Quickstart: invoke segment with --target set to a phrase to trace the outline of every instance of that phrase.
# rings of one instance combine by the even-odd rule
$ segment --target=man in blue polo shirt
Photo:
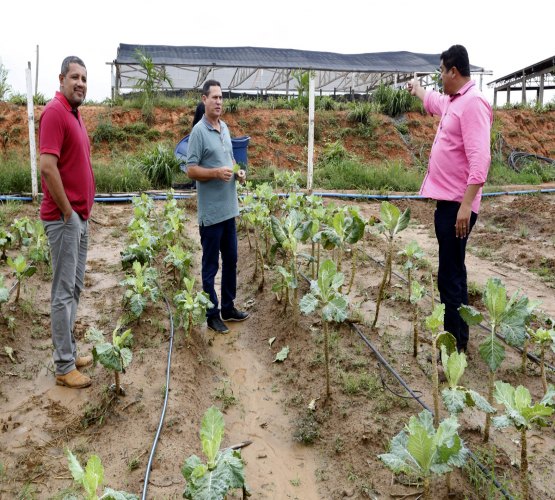
[[[237,238],[235,218],[239,213],[235,181],[245,182],[246,175],[243,169],[234,175],[233,168],[234,162],[231,138],[227,126],[220,118],[223,108],[223,97],[220,83],[214,80],[207,80],[203,86],[202,98],[205,108],[205,113],[200,122],[195,125],[190,135],[187,159],[187,173],[190,179],[197,181],[197,200],[199,228],[203,253],[202,258],[202,275],[203,289],[209,296],[214,308],[207,311],[207,326],[217,333],[226,333],[230,331],[223,321],[242,321],[248,318],[248,313],[237,310],[233,304],[236,296],[237,246]],[[219,267],[220,253],[222,260],[221,293],[221,316],[214,284]]]

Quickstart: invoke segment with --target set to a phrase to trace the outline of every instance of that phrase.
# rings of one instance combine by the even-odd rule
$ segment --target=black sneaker
[[[212,316],[207,318],[207,324],[208,328],[216,332],[216,333],[225,334],[229,332],[229,331],[228,327],[223,323],[219,316]]]
[[[249,317],[249,313],[237,310],[234,306],[234,308],[229,311],[230,312],[224,313],[222,310],[222,319],[225,321],[231,321],[240,322],[245,320]]]

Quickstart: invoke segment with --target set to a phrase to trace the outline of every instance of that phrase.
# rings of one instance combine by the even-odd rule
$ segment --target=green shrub
[[[0,193],[5,194],[29,193],[32,191],[30,163],[28,157],[19,157],[15,154],[10,154],[7,156],[0,156]],[[37,181],[40,190],[40,175],[37,167]]]
[[[100,122],[92,134],[92,139],[94,143],[107,142],[107,143],[120,142],[127,140],[127,134],[121,127],[115,126],[110,123],[104,122]]]
[[[169,188],[172,184],[174,175],[179,171],[180,162],[175,156],[172,150],[163,145],[157,144],[152,149],[141,154],[134,160],[136,165],[144,172],[154,188]]]
[[[373,101],[379,105],[383,112],[389,116],[394,117],[411,110],[413,105],[413,97],[406,89],[396,89],[381,83],[376,89],[372,95]]]

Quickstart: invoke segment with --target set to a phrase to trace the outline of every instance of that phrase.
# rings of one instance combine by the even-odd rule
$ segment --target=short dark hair
[[[65,76],[68,73],[70,64],[74,63],[79,65],[86,69],[86,67],[83,61],[79,57],[75,56],[67,56],[63,61],[61,67],[61,74]]]
[[[446,70],[456,67],[462,77],[470,77],[470,67],[468,53],[465,47],[461,45],[454,45],[441,54],[440,58]]]
[[[210,79],[205,82],[202,89],[202,95],[208,96],[210,92],[210,87],[215,86],[222,88],[220,82],[216,81],[217,80]]]

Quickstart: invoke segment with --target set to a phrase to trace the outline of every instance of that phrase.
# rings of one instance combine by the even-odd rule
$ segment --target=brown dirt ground
[[[198,436],[200,418],[207,406],[233,403],[225,411],[226,431],[225,446],[249,439],[254,442],[244,450],[247,480],[256,499],[288,499],[395,498],[415,494],[419,487],[397,481],[376,459],[410,416],[422,410],[415,401],[399,398],[383,387],[381,377],[392,390],[401,393],[400,387],[379,365],[366,346],[346,327],[333,330],[331,346],[332,400],[324,404],[325,385],[320,321],[315,317],[297,317],[278,304],[270,290],[274,274],[267,269],[265,290],[259,291],[259,278],[253,279],[254,258],[244,231],[240,232],[239,306],[249,308],[250,320],[233,325],[229,336],[215,336],[203,326],[185,340],[182,329],[175,331],[168,407],[150,478],[148,498],[180,498],[185,484],[179,468],[191,453],[201,454]],[[0,356],[0,462],[4,468],[0,492],[2,498],[59,498],[72,486],[63,450],[69,446],[83,461],[93,453],[100,455],[105,468],[105,485],[137,493],[142,491],[146,466],[162,408],[170,324],[164,303],[149,308],[139,325],[132,325],[135,338],[134,360],[122,380],[127,396],[115,399],[107,387],[113,381],[101,367],[86,369],[95,382],[89,389],[76,391],[54,386],[49,329],[49,275],[43,268],[25,284],[19,304],[9,301],[2,313],[16,317],[16,329],[12,333],[0,322],[0,346],[15,348],[15,363],[7,356]],[[555,207],[551,195],[486,198],[476,227],[470,238],[468,260],[469,281],[480,288],[491,275],[501,277],[511,294],[518,289],[541,302],[541,310],[555,318],[554,275],[534,268],[542,258],[553,254],[554,241],[548,226]],[[424,334],[418,358],[411,356],[411,323],[402,282],[395,277],[381,312],[376,333],[369,329],[382,270],[375,262],[383,260],[383,238],[370,230],[365,239],[349,301],[363,320],[359,327],[414,390],[422,391],[424,401],[431,406],[430,364],[425,360],[430,346]],[[77,335],[83,352],[91,347],[81,342],[86,329],[93,325],[110,332],[122,311],[120,252],[125,245],[125,227],[133,214],[129,204],[97,204],[94,210],[85,291],[78,314]],[[515,496],[518,492],[518,434],[513,430],[492,431],[495,452],[485,452],[479,439],[483,416],[470,411],[461,418],[463,436],[474,452],[488,457],[497,477]],[[532,498],[554,499],[555,436],[553,427],[529,432]],[[413,212],[410,227],[399,236],[398,249],[414,238],[426,252],[428,263],[420,271],[422,278],[437,267],[437,252],[432,223],[433,204],[407,200],[396,204]],[[525,377],[518,370],[519,356],[508,348],[508,358],[498,372],[499,379],[529,387],[535,399],[541,396],[539,369],[530,363]],[[471,332],[471,358],[464,377],[465,384],[483,393],[486,372],[476,348],[487,333],[476,327]],[[486,483],[473,484],[468,473],[453,473],[451,498],[497,498]],[[186,230],[198,264],[199,248],[193,200],[182,202],[192,220]],[[11,208],[11,217],[37,216],[38,207],[29,204]],[[377,202],[359,202],[363,216],[378,215]],[[434,498],[448,498],[443,481],[434,481]],[[290,355],[284,363],[272,362],[283,346],[290,346]],[[294,436],[309,436],[311,431],[318,432],[311,446],[302,445]],[[7,265],[1,264],[0,273],[9,276]],[[311,401],[316,399],[316,411],[307,410]],[[164,278],[166,293],[171,294],[170,283]],[[343,264],[346,274],[350,266],[348,258]],[[398,261],[395,272],[404,273]],[[548,360],[555,365],[553,352]]]

